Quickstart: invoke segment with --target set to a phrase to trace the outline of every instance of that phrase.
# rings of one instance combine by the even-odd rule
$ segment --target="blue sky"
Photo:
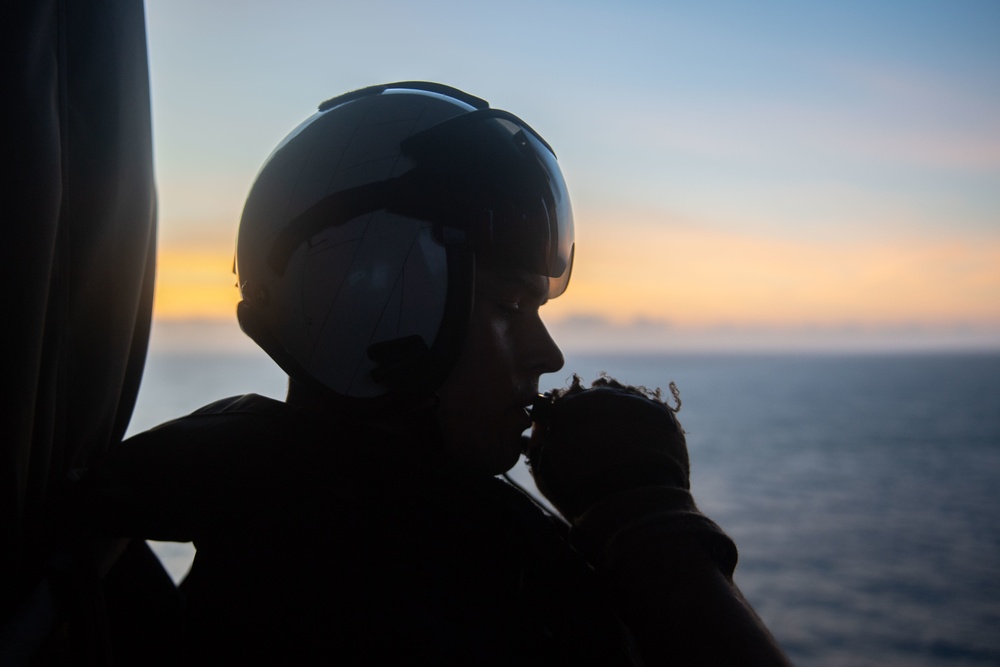
[[[656,346],[717,335],[721,345],[762,340],[836,343],[842,331],[860,332],[861,343],[1000,346],[1000,2],[699,3],[609,2],[213,2],[150,0],[147,4],[162,251],[158,319],[231,318],[232,282],[226,263],[242,204],[255,172],[275,144],[325,98],[372,83],[411,79],[437,80],[465,89],[523,117],[555,147],[568,178],[579,228],[578,262],[570,292],[550,306],[552,327],[582,345],[612,332]],[[219,293],[217,302],[184,309],[195,286],[201,294]]]

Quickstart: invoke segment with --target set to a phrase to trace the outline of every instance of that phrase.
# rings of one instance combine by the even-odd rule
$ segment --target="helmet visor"
[[[527,124],[506,111],[483,109],[458,116],[408,138],[401,144],[402,152],[413,159],[416,165],[406,176],[408,193],[400,201],[405,212],[466,231],[474,252],[548,278],[548,298],[556,298],[566,289],[571,273],[574,248],[573,217],[566,185],[552,150]]]

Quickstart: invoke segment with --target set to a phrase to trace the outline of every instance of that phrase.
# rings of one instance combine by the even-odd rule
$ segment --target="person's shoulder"
[[[182,440],[186,442],[223,442],[235,440],[254,440],[253,436],[269,431],[272,424],[274,428],[288,429],[286,422],[294,421],[295,409],[280,401],[255,394],[247,394],[217,400],[188,414],[168,421],[132,437],[123,443],[124,447],[137,446],[150,446],[160,442]],[[219,437],[229,433],[231,437]],[[242,433],[247,438],[240,438]]]
[[[191,485],[204,476],[206,482],[219,476],[230,476],[240,471],[244,473],[256,464],[265,467],[270,453],[297,436],[295,410],[280,401],[252,394],[218,400],[187,415],[166,422],[134,436],[110,449],[106,457],[106,465],[112,468],[129,471],[129,475],[155,475],[159,479],[185,480]]]
[[[215,401],[192,412],[188,417],[225,414],[229,415],[242,414],[265,415],[274,415],[285,414],[292,410],[290,406],[283,402],[267,397],[251,393],[226,398]]]

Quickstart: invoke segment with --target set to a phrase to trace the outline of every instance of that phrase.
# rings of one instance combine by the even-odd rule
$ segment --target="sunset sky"
[[[524,118],[555,147],[569,184],[577,223],[577,260],[569,292],[544,309],[556,337],[569,346],[617,345],[633,348],[883,348],[1000,347],[1000,2],[671,2],[644,0],[498,2],[373,0],[345,2],[146,0],[160,225],[158,284],[154,315],[161,330],[191,332],[191,321],[233,322],[237,293],[231,271],[234,239],[242,205],[256,171],[278,141],[328,97],[369,84],[414,79],[440,81],[466,90]]]

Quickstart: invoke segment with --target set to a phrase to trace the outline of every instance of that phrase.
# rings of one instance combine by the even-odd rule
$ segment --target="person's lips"
[[[514,405],[517,411],[519,418],[519,422],[522,426],[522,431],[531,428],[532,422],[530,409],[535,399],[535,393],[530,396],[525,396],[516,401]]]

